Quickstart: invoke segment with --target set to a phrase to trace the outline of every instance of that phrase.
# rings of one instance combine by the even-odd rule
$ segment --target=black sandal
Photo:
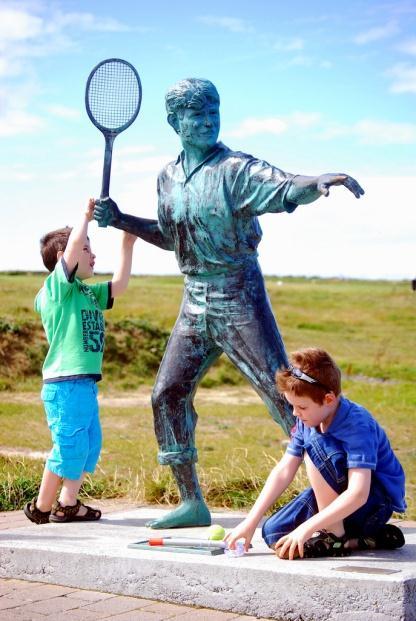
[[[32,501],[26,504],[23,510],[27,518],[31,521],[37,524],[42,524],[49,523],[49,519],[51,514],[51,511],[44,512],[38,509],[36,505],[36,497]]]
[[[376,534],[375,536],[369,537],[362,537],[358,538],[358,548],[361,550],[375,550],[379,549],[390,550],[401,548],[405,543],[405,539],[401,530],[396,526],[392,524],[385,524]]]
[[[323,529],[323,530],[318,531],[309,539],[304,543],[304,558],[336,557],[343,557],[351,554],[351,550],[344,547],[347,540],[346,536],[339,537]]]
[[[57,522],[90,521],[95,521],[100,519],[102,513],[99,509],[95,509],[82,503],[78,500],[74,506],[64,506],[58,501],[53,505],[49,521],[52,522]],[[81,506],[87,509],[86,515],[77,515],[78,512]],[[62,513],[62,515],[57,515],[57,513]]]

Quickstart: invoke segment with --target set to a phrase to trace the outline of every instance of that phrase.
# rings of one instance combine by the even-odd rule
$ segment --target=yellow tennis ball
[[[214,524],[209,527],[208,532],[208,540],[223,540],[226,534],[224,529],[221,525],[215,524]]]

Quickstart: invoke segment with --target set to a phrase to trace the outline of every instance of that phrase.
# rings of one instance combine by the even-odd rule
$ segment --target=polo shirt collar
[[[205,164],[219,153],[228,149],[222,142],[218,142],[213,148],[204,160],[197,165],[186,177],[186,175],[183,163],[184,163],[184,159],[185,155],[184,150],[182,150],[177,159],[175,163],[176,165],[180,165],[185,177],[185,183],[187,183],[194,174]]]

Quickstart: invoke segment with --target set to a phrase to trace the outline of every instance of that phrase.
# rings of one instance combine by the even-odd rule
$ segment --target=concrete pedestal
[[[405,529],[406,547],[396,551],[363,552],[346,558],[286,561],[280,560],[264,545],[258,530],[253,541],[253,549],[245,557],[235,558],[132,549],[127,545],[152,536],[206,537],[207,528],[155,531],[144,527],[147,521],[162,514],[164,509],[140,508],[135,510],[105,515],[99,522],[41,525],[0,532],[0,578],[10,577],[197,606],[288,621],[416,621],[416,528]],[[229,512],[213,514],[213,521],[229,530],[245,516]]]

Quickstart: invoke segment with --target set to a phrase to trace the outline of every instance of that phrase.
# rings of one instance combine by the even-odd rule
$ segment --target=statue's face
[[[205,149],[213,147],[217,142],[220,126],[219,104],[208,102],[200,108],[189,108],[185,109],[181,118],[177,117],[177,131],[181,138],[185,150],[187,146]]]

